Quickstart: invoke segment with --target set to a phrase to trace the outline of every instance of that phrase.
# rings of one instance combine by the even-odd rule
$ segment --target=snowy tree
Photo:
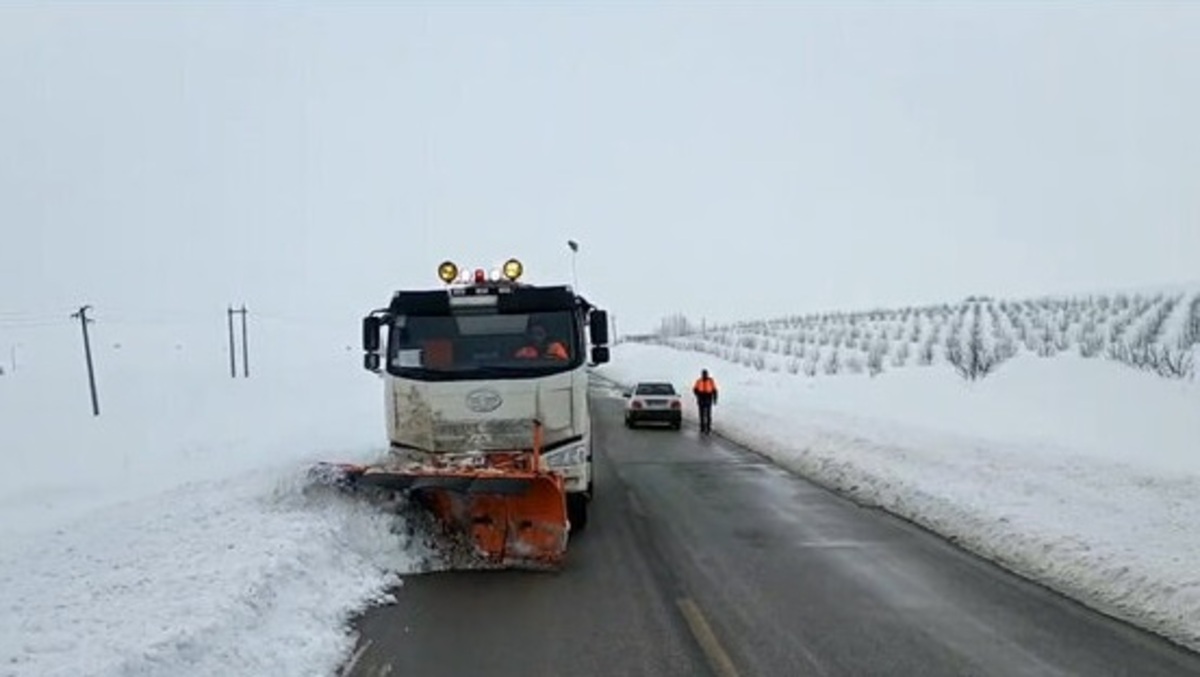
[[[824,373],[828,375],[835,375],[839,373],[841,365],[838,348],[835,346],[826,359],[823,365]]]

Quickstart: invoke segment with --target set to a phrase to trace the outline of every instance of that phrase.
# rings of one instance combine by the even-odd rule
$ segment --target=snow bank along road
[[[408,577],[397,593],[396,605],[372,609],[356,622],[361,638],[345,673],[353,675],[618,675],[622,674],[747,676],[752,675],[1200,675],[1200,657],[1155,636],[1106,617],[966,553],[916,527],[878,511],[867,510],[785,472],[755,454],[694,431],[625,430],[621,418],[622,399],[595,392],[597,494],[589,530],[573,541],[566,568],[557,574],[501,572],[451,572]]]

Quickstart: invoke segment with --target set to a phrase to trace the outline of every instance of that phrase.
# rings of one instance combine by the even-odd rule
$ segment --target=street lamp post
[[[579,246],[575,240],[568,240],[567,243],[572,253],[571,259],[572,267],[572,271],[573,287],[578,290],[577,274],[576,269],[576,256]]]

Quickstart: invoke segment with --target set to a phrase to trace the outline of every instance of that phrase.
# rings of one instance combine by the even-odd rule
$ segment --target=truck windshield
[[[480,312],[476,310],[440,316],[397,316],[391,325],[388,346],[388,371],[402,377],[433,380],[539,375],[568,370],[577,366],[582,353],[573,314],[569,311],[514,313]]]

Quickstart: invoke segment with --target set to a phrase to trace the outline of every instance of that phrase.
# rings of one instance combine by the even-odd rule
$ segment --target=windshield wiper
[[[490,365],[482,366],[469,370],[469,373],[498,374],[528,373],[549,372],[565,369],[566,365],[539,363],[534,364],[520,365]]]
[[[399,376],[421,380],[440,381],[465,380],[488,378],[497,378],[518,375],[539,376],[560,373],[569,369],[568,365],[552,364],[531,364],[527,365],[492,365],[452,369],[419,369],[409,368],[400,370]]]

